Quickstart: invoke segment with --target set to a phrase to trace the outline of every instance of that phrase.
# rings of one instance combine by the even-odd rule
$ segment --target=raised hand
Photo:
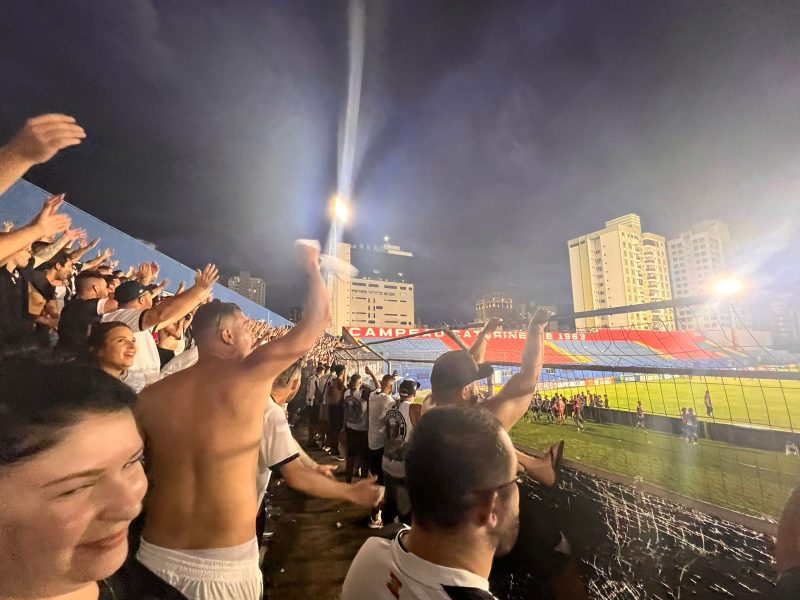
[[[318,242],[311,242],[303,240],[295,243],[297,250],[300,262],[304,269],[308,273],[319,272],[320,248]]]
[[[499,328],[502,323],[502,319],[497,317],[493,317],[487,321],[483,328],[484,333],[488,334],[492,334]]]
[[[551,320],[555,313],[549,310],[541,308],[537,308],[532,317],[530,322],[529,329],[536,327],[543,330]]]
[[[46,114],[28,119],[22,129],[19,130],[7,145],[8,150],[21,159],[32,164],[39,164],[47,161],[64,148],[80,144],[82,140],[86,138],[86,133],[73,117],[60,114]]]
[[[68,229],[65,233],[66,239],[70,242],[77,240],[84,240],[85,242],[86,236],[86,231],[83,229]]]
[[[40,227],[41,237],[48,237],[65,230],[69,228],[71,224],[71,219],[69,215],[56,213],[64,201],[64,194],[49,197],[45,202],[42,209],[32,222],[32,225]]]
[[[265,335],[267,326],[266,322],[252,319],[248,319],[245,326],[247,331],[249,332],[254,342],[254,344],[258,344]]]
[[[148,285],[154,281],[156,277],[157,273],[153,269],[153,263],[149,263],[143,262],[138,267],[136,276],[143,284]]]
[[[203,296],[206,296],[211,293],[213,286],[219,279],[219,272],[216,266],[212,264],[208,264],[203,270],[197,270],[195,277],[195,286],[203,292]]]

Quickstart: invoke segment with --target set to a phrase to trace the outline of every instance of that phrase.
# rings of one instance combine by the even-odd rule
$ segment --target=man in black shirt
[[[76,298],[67,303],[62,311],[58,330],[59,336],[57,347],[60,351],[82,352],[85,348],[90,326],[100,321],[103,314],[114,311],[118,308],[116,301],[108,298],[109,294],[107,284],[103,276],[95,271],[83,271],[76,277]]]

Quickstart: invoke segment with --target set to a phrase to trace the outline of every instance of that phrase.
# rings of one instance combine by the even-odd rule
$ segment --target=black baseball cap
[[[146,293],[156,289],[157,286],[152,284],[146,286],[137,281],[131,280],[120,284],[114,291],[114,297],[117,302],[122,304],[130,302],[137,299]]]
[[[400,397],[408,397],[413,396],[420,387],[420,383],[414,380],[406,379],[401,382],[398,387],[398,393]]]
[[[457,350],[442,354],[435,361],[430,378],[432,391],[441,390],[460,389],[475,381],[487,378],[494,372],[491,365],[487,363],[477,364],[469,353],[464,350]]]

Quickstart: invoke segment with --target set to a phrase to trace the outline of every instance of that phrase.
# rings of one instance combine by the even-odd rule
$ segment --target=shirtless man
[[[303,320],[284,336],[253,350],[252,329],[237,305],[215,301],[200,307],[195,315],[193,329],[199,352],[198,363],[143,390],[137,406],[147,445],[152,488],[147,504],[146,523],[137,557],[142,564],[193,600],[218,599],[256,600],[262,597],[263,589],[255,531],[258,499],[254,484],[263,429],[263,418],[275,378],[314,345],[331,320],[328,296],[319,269],[319,250],[300,244],[300,258],[310,288],[303,311]]]

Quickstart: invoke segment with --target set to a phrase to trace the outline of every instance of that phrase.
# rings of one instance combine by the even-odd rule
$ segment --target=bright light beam
[[[349,215],[350,211],[347,203],[342,197],[337,195],[334,199],[333,208],[333,215],[339,222],[343,224],[347,222]]]
[[[712,286],[712,291],[714,295],[724,297],[731,297],[740,294],[744,289],[744,284],[742,280],[736,277],[723,277],[714,282]]]
[[[362,85],[362,80],[364,57],[366,11],[364,0],[350,0],[349,9],[348,36],[349,63],[347,103],[341,140],[337,189],[339,195],[348,198],[352,198],[355,164],[355,157]]]

